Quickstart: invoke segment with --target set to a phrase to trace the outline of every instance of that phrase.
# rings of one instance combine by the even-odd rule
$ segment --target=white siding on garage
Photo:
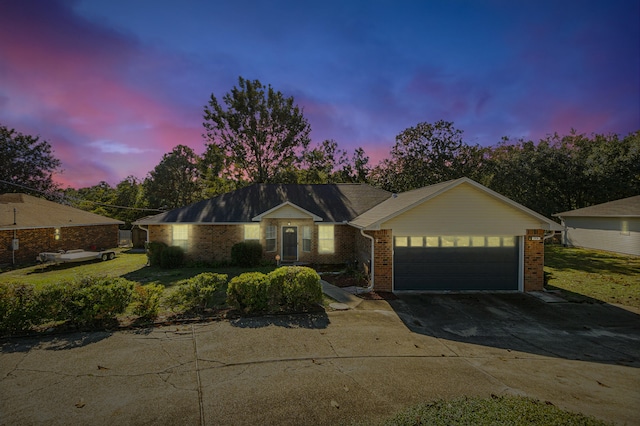
[[[469,184],[465,183],[449,190],[381,224],[381,229],[393,229],[394,236],[431,235],[525,235],[527,229],[537,229],[543,227],[541,221],[506,203],[493,197]]]
[[[597,249],[621,253],[636,255],[640,255],[640,218],[635,218],[631,217],[625,218],[569,217],[565,217],[566,232],[565,243],[570,246]]]

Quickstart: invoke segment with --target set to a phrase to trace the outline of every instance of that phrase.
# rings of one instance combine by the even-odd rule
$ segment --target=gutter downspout
[[[366,291],[372,291],[374,287],[374,281],[375,273],[374,275],[375,263],[375,258],[374,254],[375,248],[374,244],[375,242],[375,238],[370,235],[364,233],[364,228],[360,228],[360,234],[365,237],[371,240],[371,253],[370,276],[370,283],[368,287],[367,286]]]

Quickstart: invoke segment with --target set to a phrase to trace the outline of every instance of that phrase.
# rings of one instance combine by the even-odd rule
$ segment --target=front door
[[[282,229],[283,234],[282,255],[282,260],[286,262],[295,261],[298,259],[297,232],[297,227],[293,226],[284,226]]]

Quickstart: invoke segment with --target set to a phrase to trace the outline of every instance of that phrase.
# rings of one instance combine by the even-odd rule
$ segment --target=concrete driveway
[[[469,395],[520,394],[547,401],[565,409],[582,412],[619,423],[637,424],[640,401],[640,373],[637,349],[631,352],[623,337],[612,350],[615,356],[586,361],[559,356],[556,349],[546,354],[534,345],[517,347],[506,343],[514,339],[509,327],[498,326],[502,317],[513,325],[532,314],[512,301],[498,297],[490,321],[477,316],[470,300],[430,296],[402,297],[390,305],[383,301],[364,301],[355,309],[324,314],[258,318],[160,327],[131,331],[80,333],[39,338],[14,339],[0,342],[0,424],[179,424],[183,425],[244,424],[349,424],[358,420],[368,425],[406,406],[425,401]],[[436,317],[447,317],[445,335],[430,323]],[[544,303],[523,295],[529,308],[550,309]],[[600,333],[627,334],[614,327],[594,328],[591,321],[588,326]],[[637,316],[621,315],[632,323],[633,339],[637,338]],[[501,330],[490,340],[480,336],[494,326]],[[571,347],[573,332],[566,331],[566,345]],[[505,333],[513,337],[497,339]]]
[[[391,305],[409,329],[417,333],[457,343],[465,343],[481,345],[489,348],[504,349],[535,355],[635,367],[640,367],[640,315],[636,312],[603,303],[545,303],[528,294],[518,293],[499,294],[427,294],[401,295],[399,299],[392,301]]]

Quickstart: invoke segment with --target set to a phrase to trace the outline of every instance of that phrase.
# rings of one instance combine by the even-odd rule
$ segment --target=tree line
[[[288,183],[311,184],[336,183],[367,183],[395,193],[466,176],[548,217],[555,213],[640,194],[640,130],[626,136],[595,134],[589,136],[572,130],[568,135],[552,134],[538,141],[504,138],[494,146],[485,147],[465,143],[462,131],[449,122],[441,120],[434,123],[423,122],[399,132],[391,149],[389,157],[372,166],[364,148],[359,147],[350,155],[331,139],[311,146],[310,136],[311,127],[292,97],[287,97],[270,86],[240,77],[236,86],[219,100],[213,93],[204,109],[204,152],[200,155],[186,145],[176,145],[142,180],[130,175],[115,186],[102,182],[90,187],[60,189],[52,178],[59,171],[60,161],[54,157],[49,143],[0,125],[0,192],[29,192],[26,188],[82,209],[122,220],[129,224],[139,218],[160,211],[186,205],[255,183]]]

